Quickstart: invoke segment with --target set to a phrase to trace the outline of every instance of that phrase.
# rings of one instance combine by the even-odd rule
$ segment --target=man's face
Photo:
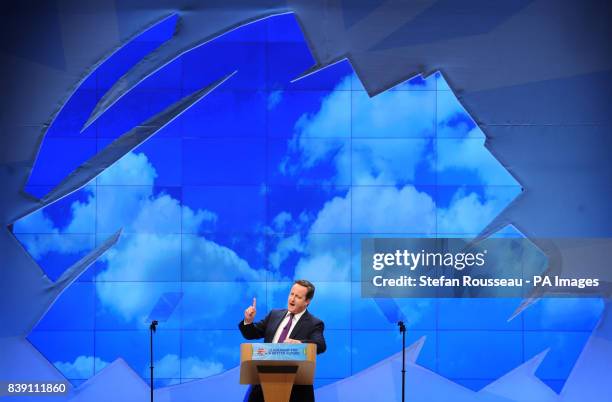
[[[289,312],[294,314],[298,314],[305,310],[308,306],[311,300],[306,300],[306,296],[308,288],[304,286],[295,283],[292,287],[288,297],[288,308]]]

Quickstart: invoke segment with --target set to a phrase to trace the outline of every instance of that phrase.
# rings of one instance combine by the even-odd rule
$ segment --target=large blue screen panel
[[[121,136],[180,99],[235,71],[235,75],[78,191],[16,222],[13,228],[16,237],[52,280],[120,229],[121,239],[61,295],[27,339],[76,386],[121,357],[144,380],[148,380],[148,322],[160,319],[155,348],[156,386],[162,387],[210,377],[210,384],[222,383],[221,375],[238,366],[241,337],[236,326],[255,297],[257,301],[257,319],[263,319],[271,309],[284,308],[294,279],[307,278],[317,286],[309,311],[325,321],[328,350],[318,357],[315,385],[319,388],[357,379],[367,384],[368,369],[389,364],[388,359],[402,350],[397,320],[406,322],[408,345],[426,337],[415,364],[473,390],[484,387],[542,351],[551,349],[535,374],[559,391],[602,312],[601,300],[543,300],[510,321],[521,301],[513,299],[373,299],[361,297],[360,250],[362,237],[473,237],[523,193],[522,185],[486,147],[485,136],[440,73],[414,77],[376,95],[370,94],[346,59],[301,78],[316,62],[293,14],[284,14],[256,21],[197,46],[173,60],[129,91],[82,133],[78,133],[97,102],[120,77],[173,34],[177,17],[170,17],[142,34],[99,66],[68,101],[48,131],[26,190],[36,196],[44,196],[73,170]],[[516,228],[507,235],[522,236]]]

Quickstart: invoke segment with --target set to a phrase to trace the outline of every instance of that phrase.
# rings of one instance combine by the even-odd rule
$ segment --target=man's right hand
[[[252,305],[247,308],[244,313],[244,321],[246,325],[251,324],[254,320],[254,319],[256,312],[256,299],[254,296]]]

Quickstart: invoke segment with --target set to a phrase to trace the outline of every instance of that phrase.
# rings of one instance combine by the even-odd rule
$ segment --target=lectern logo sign
[[[255,360],[271,360],[292,361],[297,360],[302,361],[307,360],[306,348],[307,344],[295,344],[273,343],[265,343],[253,348],[252,359]]]

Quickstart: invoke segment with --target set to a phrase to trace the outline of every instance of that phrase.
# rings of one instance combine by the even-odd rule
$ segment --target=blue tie
[[[283,329],[278,340],[278,343],[283,343],[287,337],[289,333],[294,315],[295,314],[291,313],[289,315],[289,319],[287,323]]]

